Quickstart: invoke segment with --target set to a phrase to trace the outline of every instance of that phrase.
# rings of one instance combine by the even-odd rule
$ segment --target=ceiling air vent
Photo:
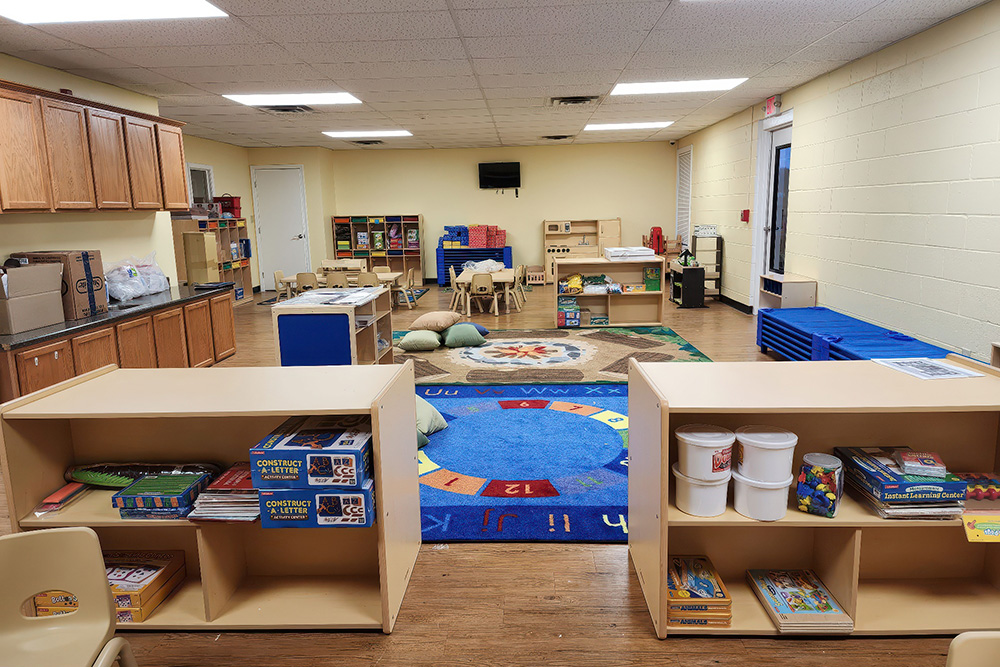
[[[540,138],[544,140],[555,141],[560,141],[574,138],[574,135],[545,135],[540,137]]]
[[[370,146],[381,145],[385,143],[381,140],[374,139],[376,140],[361,140],[351,141],[350,143],[361,146]]]
[[[551,106],[557,107],[562,106],[572,106],[576,107],[581,106],[595,105],[601,97],[598,95],[592,95],[590,96],[575,96],[553,97],[549,100]]]
[[[266,106],[259,106],[258,109],[274,115],[280,115],[282,116],[315,113],[314,109],[308,106],[302,105],[270,105]]]

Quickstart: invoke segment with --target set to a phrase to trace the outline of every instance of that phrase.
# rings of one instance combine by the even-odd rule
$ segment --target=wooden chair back
[[[296,273],[296,289],[300,292],[312,289],[315,289],[319,287],[317,276],[313,273],[307,272]]]
[[[285,277],[284,272],[280,270],[274,270],[274,278],[275,290],[279,291],[279,292],[283,290],[282,282]]]
[[[346,273],[342,271],[332,271],[326,273],[326,283],[327,287],[338,288],[347,288],[349,285]]]
[[[461,288],[457,283],[457,275],[453,264],[448,266],[449,273],[450,283],[453,290],[457,290]]]
[[[477,296],[494,294],[494,285],[492,275],[487,273],[475,273],[472,277],[470,285],[470,293]]]
[[[376,266],[371,270],[375,273],[387,273],[391,272],[391,268],[388,266]]]
[[[377,277],[377,273],[363,271],[358,274],[357,283],[358,287],[365,287],[378,286],[380,283]]]

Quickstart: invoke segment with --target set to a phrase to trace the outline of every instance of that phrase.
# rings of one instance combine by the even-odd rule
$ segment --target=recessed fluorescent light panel
[[[204,0],[34,0],[27,2],[20,0],[0,0],[0,16],[25,24],[37,24],[134,20],[227,17],[227,13]]]
[[[633,83],[618,83],[609,94],[616,95],[654,94],[677,93],[710,92],[730,90],[745,82],[748,78],[699,80]]]
[[[666,121],[664,122],[648,122],[626,123],[598,124],[589,124],[584,127],[584,131],[617,130],[661,129],[672,125],[673,121]]]
[[[360,104],[361,100],[346,92],[332,93],[248,94],[222,95],[227,99],[249,106],[278,106]]]
[[[371,131],[327,131],[322,134],[334,138],[348,138],[399,137],[412,136],[411,132],[404,130],[375,130]]]

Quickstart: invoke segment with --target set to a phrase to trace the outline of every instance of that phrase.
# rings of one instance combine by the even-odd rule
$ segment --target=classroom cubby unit
[[[414,375],[412,363],[375,366],[172,369],[99,369],[7,403],[0,410],[0,454],[13,531],[85,525],[97,531],[104,550],[182,549],[186,554],[187,580],[143,623],[119,624],[119,629],[195,630],[324,629],[393,630],[421,542],[415,427]],[[290,416],[367,414],[372,418],[376,522],[369,528],[261,529],[261,525],[180,520],[123,520],[111,504],[111,490],[92,490],[60,512],[36,517],[34,510],[40,500],[64,483],[64,470],[73,465],[97,462],[214,462],[225,466],[247,459],[250,448]]]
[[[848,493],[836,518],[830,519],[797,511],[791,487],[787,516],[775,522],[759,522],[741,516],[730,507],[718,517],[696,517],[680,512],[674,503],[669,466],[676,460],[675,428],[690,423],[714,424],[734,430],[742,425],[765,424],[789,429],[799,436],[793,469],[797,471],[805,452],[831,452],[839,446],[909,446],[918,450],[939,451],[951,471],[993,471],[1000,467],[1000,371],[954,355],[947,359],[983,374],[977,378],[922,380],[869,361],[771,363],[653,364],[631,362],[629,377],[629,552],[658,637],[679,634],[770,635],[778,631],[746,581],[745,570],[757,568],[812,568],[853,618],[855,635],[911,635],[952,634],[972,630],[1000,630],[1000,544],[969,543],[960,520],[883,520]],[[669,555],[708,555],[717,567],[733,598],[731,627],[668,627],[666,574]]]
[[[417,283],[421,285],[425,277],[422,259],[423,239],[422,215],[361,215],[357,216],[334,216],[331,220],[337,259],[363,259],[369,271],[378,266],[388,266],[391,271],[406,273],[412,268],[415,272]]]

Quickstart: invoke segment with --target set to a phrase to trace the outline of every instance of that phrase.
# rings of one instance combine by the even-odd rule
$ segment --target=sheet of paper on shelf
[[[899,359],[874,359],[875,363],[903,372],[920,379],[948,379],[978,377],[982,378],[983,374],[936,359],[926,358],[901,358]]]

